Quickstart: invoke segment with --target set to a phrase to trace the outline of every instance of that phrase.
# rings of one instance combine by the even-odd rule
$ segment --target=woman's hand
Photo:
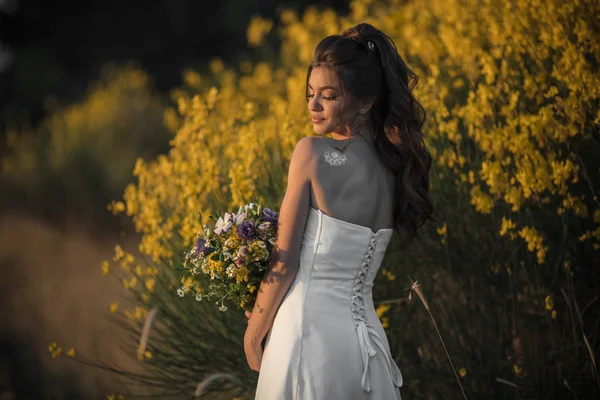
[[[257,337],[251,333],[249,329],[247,329],[244,338],[244,348],[248,364],[251,369],[258,372],[260,368],[263,353],[262,340]],[[245,314],[248,319],[248,324],[252,314],[246,310]]]

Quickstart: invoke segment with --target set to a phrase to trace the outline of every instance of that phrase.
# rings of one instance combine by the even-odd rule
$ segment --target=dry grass
[[[431,311],[428,303],[425,297],[422,292],[419,284],[411,279],[411,293],[409,294],[409,298],[413,291],[417,294],[417,295],[426,309],[430,317],[435,328],[437,334],[441,342],[451,367],[453,372],[461,391],[463,398],[467,400],[467,397],[459,378],[458,374],[440,332],[434,317]]]

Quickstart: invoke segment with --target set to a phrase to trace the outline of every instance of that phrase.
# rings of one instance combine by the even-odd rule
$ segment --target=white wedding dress
[[[394,229],[380,229],[375,233],[368,227],[337,219],[311,207],[303,236],[299,267],[295,279],[280,306],[266,340],[256,391],[256,400],[394,400],[401,399],[399,389],[403,382],[402,375],[390,353],[387,337],[376,313],[372,298],[373,283]]]

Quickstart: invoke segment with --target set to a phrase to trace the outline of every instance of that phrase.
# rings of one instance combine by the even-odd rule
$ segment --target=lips
[[[312,122],[316,124],[322,123],[325,119],[320,117],[317,117],[313,116],[312,118]]]

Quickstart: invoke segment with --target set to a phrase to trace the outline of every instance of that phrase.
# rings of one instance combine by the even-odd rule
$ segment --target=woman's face
[[[357,102],[353,102],[348,95],[344,95],[338,79],[334,71],[326,67],[314,67],[311,72],[308,83],[308,92],[307,96],[308,104],[308,108],[312,118],[314,132],[319,135],[322,135],[333,132],[341,134],[345,134],[353,123],[358,115],[358,109]]]

